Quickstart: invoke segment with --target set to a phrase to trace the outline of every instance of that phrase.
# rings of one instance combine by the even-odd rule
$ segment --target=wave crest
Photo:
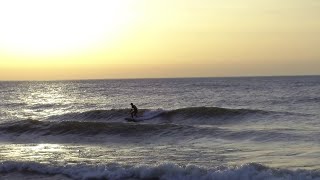
[[[172,110],[165,110],[159,109],[155,110],[149,109],[140,109],[138,115],[142,117],[142,120],[147,120],[156,118],[166,120],[171,119],[169,120],[182,119],[209,119],[223,117],[231,117],[229,118],[235,117],[255,114],[266,115],[272,112],[267,111],[247,109],[233,109],[214,107],[186,107],[188,108],[183,108]],[[117,120],[125,118],[130,116],[130,109],[112,109],[110,110],[95,110],[83,112],[68,113],[66,114],[56,116],[52,116],[47,119],[52,120]]]
[[[76,179],[108,179],[112,180],[127,179],[158,179],[173,180],[177,179],[202,180],[212,179],[221,180],[236,180],[240,179],[244,180],[259,179],[278,179],[295,180],[293,179],[307,180],[320,179],[320,174],[318,171],[306,170],[299,170],[277,169],[272,168],[259,164],[251,163],[236,167],[227,167],[221,166],[209,169],[192,165],[184,166],[180,166],[173,164],[163,164],[155,166],[122,166],[118,164],[110,164],[91,166],[93,165],[78,165],[56,166],[30,162],[2,162],[0,165],[0,173],[5,174],[19,172],[29,174],[54,175],[62,175],[69,178]]]
[[[17,134],[28,133],[38,133],[42,135],[66,135],[70,134],[87,135],[106,134],[119,135],[130,136],[134,135],[137,136],[144,134],[151,133],[156,134],[164,130],[173,131],[184,127],[172,124],[143,124],[129,123],[111,122],[107,123],[105,122],[67,121],[58,122],[48,121],[29,120],[20,121],[11,123],[5,123],[1,124],[0,129],[1,132]]]

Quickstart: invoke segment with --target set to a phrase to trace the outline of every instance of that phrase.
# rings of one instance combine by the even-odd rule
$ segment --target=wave
[[[236,167],[230,167],[220,166],[212,168],[206,168],[193,165],[184,166],[180,166],[173,164],[161,164],[156,166],[140,165],[133,166],[129,165],[122,165],[114,163],[111,164],[91,165],[80,164],[76,165],[63,165],[65,166],[43,164],[32,162],[27,162],[5,161],[0,164],[0,178],[4,173],[7,177],[11,174],[19,172],[25,174],[26,176],[39,175],[43,175],[49,177],[59,175],[60,179],[107,179],[111,180],[130,179],[136,180],[141,179],[153,179],[174,180],[178,179],[199,180],[209,180],[207,179],[223,180],[227,179],[232,180],[270,179],[285,180],[320,180],[320,172],[315,170],[300,170],[278,169],[268,167],[260,164],[252,163],[246,164]]]
[[[184,120],[188,119],[195,120],[208,120],[222,118],[226,119],[227,118],[231,118],[243,116],[254,115],[267,115],[273,113],[269,111],[246,109],[233,109],[214,107],[188,107],[184,108],[172,110],[165,110],[159,109],[155,110],[149,109],[143,109],[139,110],[138,117],[139,115],[141,120],[145,120],[156,119],[172,121],[177,120]],[[122,120],[125,118],[130,116],[129,109],[113,109],[109,110],[94,110],[82,112],[69,113],[65,114],[52,116],[47,119],[51,120],[99,120],[110,121]]]
[[[29,105],[28,108],[35,110],[47,109],[59,107],[63,107],[67,106],[60,103],[48,103],[46,104],[37,104]]]
[[[105,120],[118,119],[123,118],[129,116],[129,109],[113,109],[109,110],[93,110],[89,111],[81,112],[68,113],[60,115],[55,115],[48,118],[48,120],[101,120],[101,119]]]
[[[122,136],[124,139],[131,138],[138,138],[142,141],[159,141],[163,140],[168,141],[174,141],[195,140],[200,138],[236,140],[249,140],[257,142],[267,142],[282,141],[286,142],[291,141],[319,141],[317,132],[303,135],[293,129],[279,129],[267,130],[260,129],[237,130],[212,126],[198,126],[167,123],[159,124],[119,122],[106,122],[84,121],[49,121],[27,120],[11,122],[0,124],[0,131],[1,137],[9,136],[11,140],[15,139],[18,140],[24,137],[32,141],[37,140],[50,140],[45,137],[56,137],[64,142],[68,142],[70,138],[61,138],[61,136],[70,137],[74,140],[71,141],[80,143],[91,142],[120,141]],[[105,138],[110,137],[109,140]],[[149,137],[146,140],[145,137]]]
[[[308,103],[319,103],[320,101],[320,97],[303,97],[305,98],[298,99],[294,102],[297,103],[303,103],[301,104]]]
[[[193,120],[206,120],[219,119],[223,118],[223,120],[232,119],[237,118],[237,120],[242,117],[246,117],[254,115],[268,115],[272,113],[273,112],[260,110],[246,109],[233,109],[214,107],[189,107],[187,108],[183,108],[169,111],[162,116],[166,118],[167,119],[175,119],[184,120],[188,119]]]
[[[40,121],[31,119],[29,120],[18,121],[16,122],[2,123],[0,126],[0,131],[6,134],[10,133],[20,135],[24,133],[29,134],[38,134],[43,136],[50,135],[70,135],[68,134],[87,135],[108,134],[117,135],[131,136],[133,135],[137,136],[149,133],[156,134],[163,131],[174,131],[185,127],[173,124],[139,124],[135,123],[103,122],[71,121],[63,121],[59,122],[49,121]]]
[[[19,107],[24,106],[28,105],[26,104],[28,103],[20,103],[16,102],[12,102],[10,103],[6,103],[0,104],[0,107],[11,108]]]

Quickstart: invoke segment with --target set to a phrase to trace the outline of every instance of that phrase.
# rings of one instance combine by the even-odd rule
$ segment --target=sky
[[[0,80],[42,80],[87,79],[140,78],[187,77],[254,76],[293,75],[320,75],[320,0],[161,0],[27,0],[2,0],[0,4]]]

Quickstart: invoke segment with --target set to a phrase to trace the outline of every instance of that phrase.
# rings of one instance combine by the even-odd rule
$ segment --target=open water
[[[320,76],[297,76],[295,77],[250,77],[228,78],[191,78],[169,79],[105,80],[34,82],[0,82],[0,179],[320,179]],[[132,101],[139,109],[139,116],[143,116],[142,122],[127,122],[124,118],[129,117],[130,105]]]

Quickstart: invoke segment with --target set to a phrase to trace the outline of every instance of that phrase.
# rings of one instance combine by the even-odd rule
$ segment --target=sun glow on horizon
[[[273,75],[291,75],[320,74],[320,20],[320,2],[313,0],[230,0],[226,1],[222,0],[120,0],[20,0],[2,0],[0,4],[0,80],[31,80],[84,79],[119,78],[178,77],[224,76]]]
[[[132,6],[132,1],[109,1],[97,0],[93,1],[69,0],[56,0],[52,1],[34,0],[25,1],[19,0],[14,0],[10,1],[0,1],[0,18],[1,22],[0,37],[0,47],[13,54],[36,55],[51,55],[77,53],[88,49],[98,47],[102,44],[106,46],[111,46],[119,38],[129,30],[136,18]]]

